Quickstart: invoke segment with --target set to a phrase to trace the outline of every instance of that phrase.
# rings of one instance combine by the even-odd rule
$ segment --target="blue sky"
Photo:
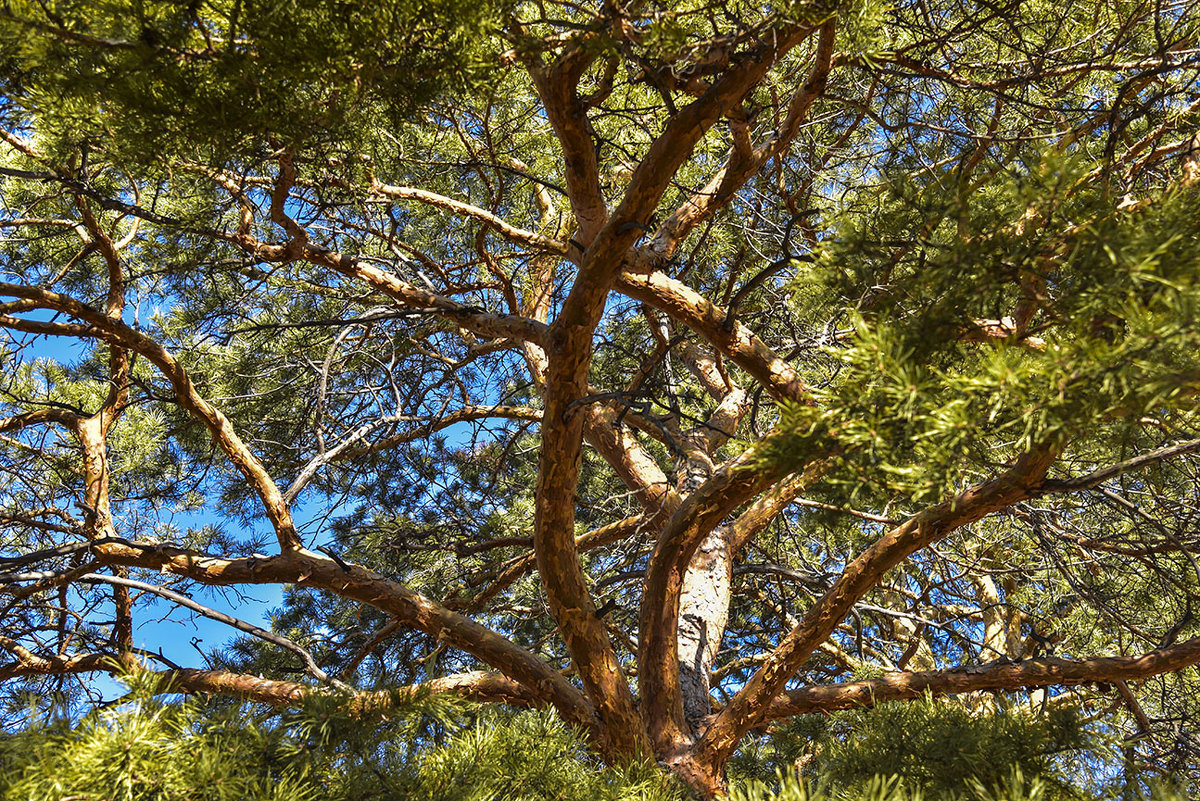
[[[240,634],[226,625],[177,607],[165,601],[147,596],[139,599],[134,608],[134,638],[136,646],[161,653],[167,658],[184,667],[205,667],[205,662],[198,649],[207,651],[221,646]],[[230,590],[199,588],[191,593],[196,600],[214,609],[266,628],[271,629],[270,612],[281,603],[283,588],[279,585],[252,585]],[[252,530],[241,528],[237,523],[219,515],[207,505],[198,512],[164,512],[162,518],[182,531],[218,524],[237,539],[250,539],[254,535],[272,542],[274,538],[267,526]],[[68,365],[76,362],[87,355],[91,345],[78,340],[52,337],[21,337],[27,345],[21,354],[22,360],[45,359]],[[311,535],[321,536],[319,531],[314,531],[325,508],[301,508],[296,510],[297,525]],[[108,698],[124,694],[124,686],[108,676],[97,674],[91,683]],[[51,315],[35,313],[27,316],[49,319]],[[120,508],[114,510],[120,527]]]

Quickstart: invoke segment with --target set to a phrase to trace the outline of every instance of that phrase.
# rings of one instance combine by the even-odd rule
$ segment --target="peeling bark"
[[[695,732],[702,720],[711,714],[710,681],[713,666],[727,622],[731,595],[732,569],[731,551],[727,528],[717,527],[701,542],[685,574],[680,594],[680,609],[677,638],[679,678],[683,702],[683,713],[690,732]]]

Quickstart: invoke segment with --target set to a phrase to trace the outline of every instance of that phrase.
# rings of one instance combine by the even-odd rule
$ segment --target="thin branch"
[[[1063,480],[1046,480],[1039,489],[1038,495],[1066,493],[1096,488],[1105,482],[1119,476],[1168,459],[1194,453],[1200,451],[1200,439],[1195,439],[1163,447],[1124,461],[1098,469],[1080,477]]]
[[[495,214],[484,209],[439,194],[416,188],[390,185],[374,182],[369,189],[374,194],[394,199],[415,200],[451,212],[464,215],[479,220],[510,241],[538,250],[565,256],[570,252],[570,244],[540,234],[513,226]]]
[[[308,673],[320,682],[345,690],[350,688],[332,678],[319,667],[310,652],[293,641],[233,616],[208,607],[182,594],[160,586],[122,577],[88,573],[79,577],[80,581],[121,586],[136,589],[156,595],[219,622],[290,651],[300,657]]]

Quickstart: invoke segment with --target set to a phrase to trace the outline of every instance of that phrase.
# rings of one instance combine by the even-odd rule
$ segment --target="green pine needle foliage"
[[[211,714],[200,704],[157,704],[146,702],[118,711],[94,713],[76,726],[33,727],[0,739],[0,788],[4,798],[49,801],[72,798],[82,801],[312,801],[322,797],[303,763],[291,757],[277,733],[251,725],[229,712]]]
[[[75,723],[34,719],[26,728],[0,736],[0,798],[24,801],[354,801],[369,799],[416,801],[688,801],[686,789],[652,763],[605,768],[584,740],[549,711],[478,710],[444,698],[400,698],[385,720],[367,725],[351,716],[338,698],[323,698],[284,715],[222,700],[153,701],[134,678],[135,689],[124,704],[96,712]],[[974,709],[965,703],[929,700],[825,716],[804,716],[744,750],[731,766],[731,801],[1096,801],[1112,799],[1182,801],[1182,796],[1144,786],[1120,786],[1103,778],[1118,776],[1116,751],[1087,729],[1077,712],[1067,708],[1039,715],[1020,709]]]
[[[876,774],[892,775],[931,794],[946,794],[975,783],[984,787],[1001,786],[1012,773],[1036,779],[1044,788],[1044,798],[1079,798],[1078,792],[1068,782],[1062,764],[1064,755],[1078,752],[1090,744],[1077,712],[1074,708],[1052,708],[1042,715],[1030,714],[1026,708],[986,711],[974,710],[964,703],[942,703],[930,701],[886,704],[868,713],[851,713],[826,731],[828,746],[820,772],[822,777],[843,786],[864,787]]]
[[[839,455],[839,466],[825,477],[826,485],[841,487],[851,502],[881,505],[897,495],[921,503],[936,502],[1024,450],[1070,439],[1074,450],[1086,451],[1100,425],[1112,420],[1133,420],[1162,408],[1189,408],[1200,377],[1200,335],[1195,316],[1200,297],[1200,218],[1197,185],[1182,185],[1126,208],[1088,178],[1094,165],[1084,160],[1052,153],[987,187],[989,203],[960,204],[938,181],[920,187],[907,180],[885,181],[876,188],[868,211],[849,209],[838,224],[839,234],[798,270],[793,294],[801,311],[811,297],[842,297],[848,310],[840,322],[850,335],[825,351],[836,377],[817,392],[819,404],[785,407],[780,423],[793,437],[769,457],[795,467],[831,451]],[[968,341],[976,321],[1000,318],[1019,303],[1019,284],[1026,279],[1045,282],[1054,289],[1031,323],[1038,344],[1008,338]],[[1110,445],[1115,432],[1103,431]]]
[[[925,801],[926,797],[919,789],[915,789],[897,777],[875,776],[863,786],[854,790],[834,790],[823,784],[814,785],[804,781],[794,774],[780,773],[773,786],[761,781],[748,782],[734,789],[729,801]],[[1014,796],[1001,796],[1009,801],[1043,801],[1039,793],[1041,785],[1035,782],[1027,786],[1023,784],[1017,785],[1022,793]],[[977,797],[960,795],[953,801],[985,801]]]
[[[442,748],[430,752],[422,762],[419,798],[435,801],[560,801],[684,801],[686,794],[652,766],[635,765],[619,769],[604,769],[582,742],[552,714],[535,711],[506,719],[491,713],[453,738]]]
[[[550,713],[537,711],[505,715],[488,712],[478,717],[457,703],[431,697],[398,704],[385,721],[366,724],[347,715],[337,699],[324,699],[283,717],[261,716],[252,708],[221,701],[161,703],[135,693],[130,703],[89,715],[74,725],[36,721],[21,731],[0,736],[0,798],[27,801],[315,801],[359,801],[366,799],[461,801],[685,801],[683,789],[654,766],[634,765],[619,769],[604,768],[580,737]]]
[[[419,104],[448,89],[463,91],[483,83],[494,67],[478,47],[491,35],[503,6],[471,0],[384,0],[367,4],[334,0],[219,0],[203,3],[165,0],[53,0],[48,2],[7,1],[0,6],[0,112],[9,126],[36,118],[42,147],[58,154],[102,139],[136,162],[157,162],[164,155],[203,159],[219,153],[218,161],[266,139],[285,144],[337,138],[344,145],[346,135],[371,117],[394,124],[412,115]]]
[[[730,801],[1050,801],[1054,796],[1050,786],[1040,779],[1029,779],[1018,769],[1014,769],[1005,778],[989,786],[976,779],[968,781],[959,790],[928,794],[901,777],[877,775],[854,788],[832,789],[825,785],[812,785],[792,774],[780,774],[772,786],[760,781],[749,782],[734,789],[729,796]],[[1185,797],[1166,789],[1157,788],[1126,797],[1140,801],[1184,801]]]
[[[1128,780],[1122,766],[1121,743],[1113,743],[1108,733],[1088,720],[1079,708],[1068,703],[1051,703],[1044,709],[1033,709],[1003,696],[978,698],[932,699],[881,704],[873,709],[798,717],[745,745],[730,766],[730,774],[739,779],[733,801],[1047,801],[1091,801],[1095,799],[1176,798],[1168,791]]]

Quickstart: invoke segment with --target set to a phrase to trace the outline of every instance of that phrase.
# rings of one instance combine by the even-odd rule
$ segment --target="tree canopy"
[[[336,695],[364,722],[424,693],[555,711],[610,765],[652,757],[705,797],[723,790],[727,766],[777,737],[805,743],[805,716],[952,695],[968,717],[1076,709],[1121,741],[1124,776],[1183,775],[1197,763],[1200,447],[1195,396],[1200,384],[1200,16],[1191,0],[868,0],[750,3],[259,0],[0,1],[0,535],[0,678],[18,716],[28,694],[86,704],[90,675],[147,666],[155,691],[225,695],[282,708]],[[183,665],[138,644],[137,627],[169,606],[227,623],[244,638]],[[287,589],[269,628],[239,618],[211,594],[268,583]]]

